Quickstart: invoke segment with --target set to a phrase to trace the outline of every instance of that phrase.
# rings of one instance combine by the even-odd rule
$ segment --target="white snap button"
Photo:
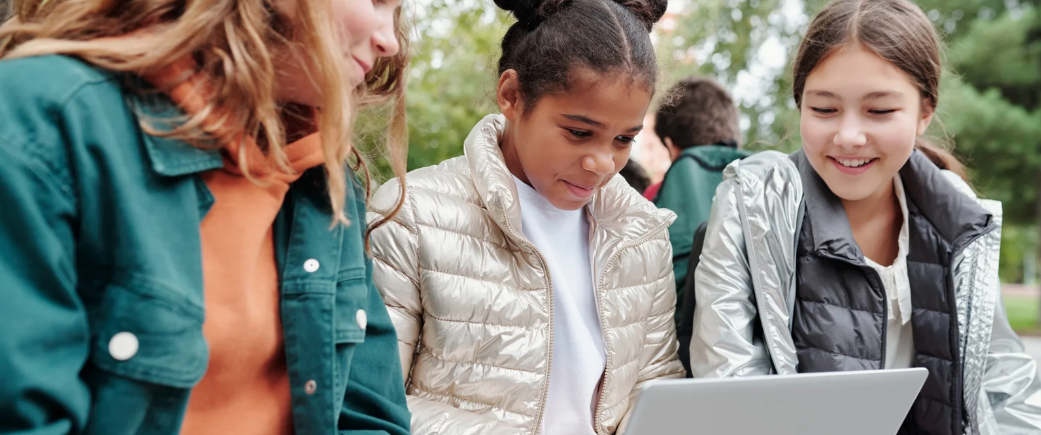
[[[358,310],[356,314],[356,321],[359,327],[363,330],[365,330],[367,326],[367,313],[363,310]]]
[[[304,262],[304,270],[309,273],[316,272],[320,266],[319,262],[315,259],[309,259]]]
[[[315,393],[317,389],[317,385],[316,381],[312,380],[308,380],[305,384],[305,393],[309,395],[311,395]]]
[[[109,343],[109,350],[111,357],[118,361],[125,361],[135,356],[139,348],[139,342],[135,335],[129,332],[119,332],[112,337]]]

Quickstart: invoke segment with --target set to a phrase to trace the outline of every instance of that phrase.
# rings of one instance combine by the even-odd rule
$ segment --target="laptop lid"
[[[794,435],[892,435],[898,431],[929,373],[925,368],[909,369],[814,373],[779,376],[762,376],[738,378],[661,380],[648,383],[641,392],[625,435],[747,434]]]

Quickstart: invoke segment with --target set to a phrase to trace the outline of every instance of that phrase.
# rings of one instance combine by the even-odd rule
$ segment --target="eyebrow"
[[[582,123],[601,129],[606,129],[606,126],[604,124],[581,115],[563,114],[564,117],[571,120]],[[627,132],[640,132],[644,127],[641,123],[641,125],[630,128]]]
[[[903,95],[899,92],[881,91],[876,91],[866,95],[861,99],[865,101],[881,99],[883,98]],[[841,97],[831,92],[822,90],[813,90],[805,92],[810,95],[816,95],[821,97],[841,100]]]
[[[899,92],[879,91],[870,93],[863,97],[863,100],[869,100],[880,99],[888,97],[896,96],[900,96],[903,94]]]

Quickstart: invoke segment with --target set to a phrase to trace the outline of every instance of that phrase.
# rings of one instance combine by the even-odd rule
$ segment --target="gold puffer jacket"
[[[388,307],[397,332],[414,434],[538,434],[544,412],[552,357],[552,281],[543,255],[523,236],[515,181],[504,163],[498,140],[507,120],[500,115],[489,115],[478,123],[465,141],[465,155],[408,173],[406,202],[392,221],[373,231],[374,280]],[[658,210],[617,176],[597,193],[586,208],[590,222],[590,249],[598,307],[607,355],[606,370],[595,406],[595,430],[602,435],[620,433],[642,384],[653,379],[682,377],[673,322],[676,301],[667,228],[676,217],[671,211]],[[401,185],[395,180],[379,188],[370,204],[369,223],[384,216],[396,205]]]

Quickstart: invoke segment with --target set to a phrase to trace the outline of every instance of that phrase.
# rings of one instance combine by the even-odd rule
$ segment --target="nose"
[[[836,134],[833,140],[835,145],[847,147],[853,147],[864,146],[866,143],[866,136],[860,119],[856,115],[848,114],[842,118],[839,130]]]
[[[595,173],[600,176],[606,176],[615,172],[615,166],[613,156],[611,153],[600,151],[587,154],[582,160],[582,165],[583,169]]]
[[[400,44],[397,37],[396,13],[392,13],[383,15],[387,18],[382,19],[379,28],[373,33],[372,42],[375,53],[378,57],[390,57],[396,55],[400,49]]]

